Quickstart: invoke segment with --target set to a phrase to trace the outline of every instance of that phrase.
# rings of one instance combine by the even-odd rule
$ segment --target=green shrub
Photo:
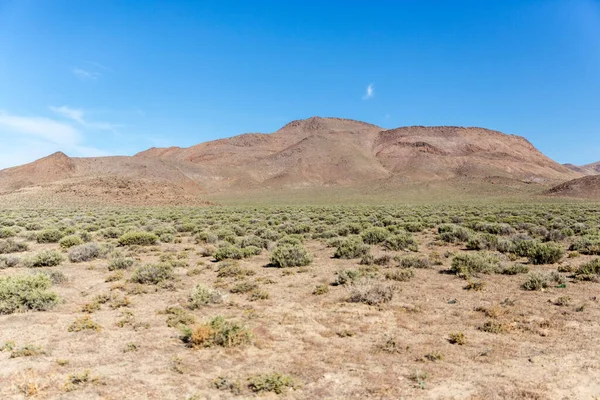
[[[136,262],[133,258],[123,257],[116,257],[111,260],[108,265],[108,269],[109,271],[130,269],[129,268]]]
[[[42,231],[37,234],[37,242],[40,243],[56,243],[60,241],[60,240],[64,235],[61,231],[52,229],[53,230],[46,230]]]
[[[131,281],[136,283],[147,284],[158,284],[164,281],[169,280],[174,278],[172,267],[168,264],[164,263],[158,264],[151,264],[142,266],[137,268],[134,272],[131,277]]]
[[[119,237],[118,242],[120,246],[140,245],[141,246],[152,245],[157,244],[158,238],[155,234],[148,232],[129,232]]]
[[[451,264],[451,271],[461,277],[466,279],[474,274],[481,273],[494,273],[500,263],[498,257],[490,253],[462,253],[453,257]]]
[[[542,273],[536,272],[530,274],[527,279],[522,285],[522,289],[530,291],[536,291],[541,290],[548,287],[549,283],[549,277]]]
[[[379,227],[373,227],[363,232],[361,235],[363,242],[367,244],[378,244],[383,242],[391,234],[387,229]]]
[[[306,249],[300,245],[288,244],[277,245],[270,255],[270,261],[273,266],[282,268],[289,267],[296,267],[309,265],[312,261],[312,257],[308,253]]]
[[[528,250],[527,256],[530,262],[535,265],[546,264],[553,264],[559,261],[564,254],[564,250],[561,246],[557,244],[552,242],[546,243],[537,243]]]
[[[430,260],[426,257],[419,257],[421,256],[410,256],[402,257],[397,259],[399,262],[401,267],[406,268],[416,268],[421,269],[430,268],[431,264]]]
[[[99,245],[95,243],[88,243],[72,247],[69,252],[68,255],[69,260],[74,263],[83,262],[89,261],[97,258],[101,256],[101,249]]]
[[[283,375],[279,373],[273,373],[271,374],[266,374],[256,375],[250,378],[248,386],[251,391],[256,393],[271,392],[278,394],[282,394],[286,388],[294,388],[294,382],[292,378],[286,375]]]
[[[188,306],[192,309],[196,309],[209,304],[219,304],[223,302],[223,295],[219,292],[201,285],[197,285],[193,291],[190,295],[188,301]]]
[[[47,276],[40,274],[29,275],[0,277],[0,314],[9,314],[31,310],[34,311],[44,311],[49,309],[58,303],[58,297],[56,293],[47,290],[52,286],[52,281]]]
[[[64,237],[60,239],[59,244],[61,248],[66,249],[83,244],[84,243],[80,236],[76,235],[70,235]]]
[[[596,259],[582,265],[577,268],[574,275],[576,279],[580,280],[597,282],[600,281],[600,258]]]
[[[505,266],[496,271],[498,273],[506,275],[511,275],[524,274],[529,272],[529,268],[527,265],[517,264],[513,264],[511,265]]]
[[[412,235],[406,232],[388,236],[383,243],[384,248],[391,251],[397,251],[406,249],[417,250],[417,244]]]
[[[254,246],[248,246],[243,248],[242,247],[242,251],[244,258],[247,258],[253,256],[260,255],[262,251],[262,249],[258,247]]]
[[[12,238],[7,240],[0,240],[0,254],[5,254],[19,252],[23,252],[27,251],[29,247],[28,247],[27,243],[14,241]]]
[[[600,235],[586,235],[576,240],[570,247],[570,250],[577,251],[582,254],[589,255],[600,255]]]
[[[4,239],[15,236],[16,233],[15,232],[13,229],[4,227],[6,228],[0,228],[0,239]]]
[[[333,283],[334,286],[345,285],[351,283],[363,276],[362,271],[352,270],[342,270],[335,273],[335,279]]]
[[[349,238],[341,241],[337,247],[334,256],[335,258],[350,259],[359,258],[365,255],[370,251],[370,247],[366,244],[359,240],[355,238]]]
[[[244,258],[244,254],[243,250],[238,247],[229,244],[223,246],[218,248],[213,257],[218,261],[229,259],[234,259],[238,260]]]
[[[44,250],[25,260],[24,265],[29,268],[48,267],[57,266],[61,264],[64,260],[63,255],[59,252],[55,250]]]
[[[445,225],[440,225],[438,228],[438,238],[444,242],[453,243],[461,243],[466,242],[472,237],[472,232],[466,228],[456,225],[447,224]]]
[[[238,323],[225,320],[222,316],[217,316],[207,323],[193,327],[186,327],[182,329],[182,340],[191,346],[197,348],[217,346],[226,347],[231,347],[240,346],[249,343],[251,338],[251,332],[243,325]]]
[[[414,277],[415,274],[413,269],[411,268],[407,268],[405,269],[395,270],[386,272],[385,276],[387,280],[391,280],[403,282],[407,281]]]
[[[92,330],[98,332],[101,330],[101,326],[99,324],[92,320],[90,316],[86,315],[86,316],[79,317],[69,326],[68,331],[71,332],[78,332],[86,330]]]
[[[487,233],[471,237],[468,241],[466,245],[467,249],[472,250],[496,250],[498,247],[499,240],[497,236],[492,234]]]

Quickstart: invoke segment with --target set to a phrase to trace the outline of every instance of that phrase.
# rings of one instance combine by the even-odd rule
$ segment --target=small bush
[[[182,340],[187,343],[192,347],[198,348],[215,346],[228,347],[232,347],[244,345],[250,342],[251,337],[251,333],[245,326],[238,323],[225,320],[222,316],[217,316],[207,323],[190,328],[188,327],[182,329]]]
[[[390,237],[390,231],[384,228],[379,227],[375,227],[367,230],[363,232],[361,236],[364,243],[369,244],[378,244],[384,242],[389,235]]]
[[[155,234],[147,232],[130,232],[120,236],[117,243],[121,246],[127,246],[136,245],[143,246],[152,245],[157,244],[158,238]]]
[[[309,265],[312,261],[312,257],[308,253],[306,249],[300,245],[287,244],[285,245],[277,245],[272,252],[270,256],[270,261],[273,266],[281,268],[292,267],[296,267]]]
[[[61,284],[67,282],[68,280],[67,276],[61,271],[57,270],[39,270],[35,272],[38,274],[42,274],[46,276],[51,280],[53,284]]]
[[[316,286],[312,293],[314,295],[323,295],[329,292],[329,286],[326,284],[320,284]]]
[[[466,245],[467,249],[472,250],[495,250],[498,248],[499,240],[497,236],[492,234],[482,234],[470,238]]]
[[[350,287],[350,295],[348,299],[348,302],[364,303],[370,305],[377,305],[391,301],[393,297],[393,287],[387,286],[367,280],[363,280],[363,281],[355,283]]]
[[[196,309],[209,304],[219,304],[223,302],[223,295],[218,291],[206,287],[198,284],[189,297],[188,306],[192,309]]]
[[[72,247],[69,252],[68,257],[71,262],[76,263],[89,261],[97,258],[101,256],[101,248],[98,244],[94,243],[88,243]]]
[[[101,330],[101,326],[95,322],[88,316],[78,317],[69,327],[68,330],[70,332],[78,332],[86,330],[92,330],[98,332]]]
[[[415,274],[413,269],[409,268],[405,269],[403,269],[392,271],[387,272],[385,275],[386,279],[391,280],[403,282],[407,281],[414,277]]]
[[[0,239],[4,239],[15,236],[16,233],[15,232],[13,229],[4,227],[6,228],[0,228]]]
[[[408,249],[417,249],[417,244],[411,234],[404,232],[387,237],[383,243],[383,247],[388,250],[392,251],[396,251]]]
[[[430,268],[431,264],[430,260],[426,257],[412,256],[403,257],[398,259],[401,267],[406,268],[414,268],[421,269]]]
[[[481,273],[493,273],[499,265],[499,261],[498,257],[490,253],[472,253],[467,254],[463,253],[464,254],[459,254],[453,257],[451,264],[451,271],[461,277],[466,279],[474,274]]]
[[[369,252],[370,248],[368,245],[355,238],[349,238],[341,241],[337,247],[334,256],[335,258],[350,259],[359,258],[365,256]]]
[[[163,312],[168,315],[167,320],[167,326],[181,329],[187,326],[194,324],[196,321],[195,317],[182,308],[178,307],[169,307]]]
[[[552,242],[546,243],[538,243],[534,246],[531,247],[527,253],[527,258],[528,256],[530,262],[535,265],[548,264],[553,264],[559,261],[564,254],[564,250],[561,246],[557,244]]]
[[[59,244],[61,248],[66,249],[83,244],[84,243],[80,236],[74,235],[70,235],[64,237],[60,239]]]
[[[124,257],[116,257],[110,261],[108,265],[108,269],[109,271],[120,270],[125,270],[130,268],[135,262],[136,261],[132,258]]]
[[[517,264],[513,264],[511,265],[505,266],[497,270],[497,274],[498,273],[505,275],[512,275],[523,274],[528,273],[530,269],[527,265]]]
[[[39,232],[37,235],[37,242],[40,243],[56,243],[60,241],[63,237],[64,235],[61,231],[57,230],[46,230]]]
[[[237,262],[226,261],[220,265],[217,271],[217,277],[222,278],[243,278],[243,277],[255,275],[255,271],[245,268],[241,267]]]
[[[19,252],[23,252],[27,251],[29,247],[28,247],[27,243],[14,241],[12,238],[7,240],[0,240],[0,254],[5,254]]]
[[[335,273],[335,279],[333,283],[336,286],[345,285],[349,283],[352,283],[359,278],[363,276],[362,271],[352,270],[342,270]]]
[[[217,261],[221,261],[227,259],[234,259],[238,260],[244,258],[244,253],[242,249],[238,247],[229,244],[218,248],[216,252],[214,253],[214,257]]]
[[[20,348],[12,350],[11,355],[10,353],[10,358],[29,357],[41,355],[46,355],[47,353],[41,346],[37,346],[29,344],[27,344]]]
[[[570,250],[577,251],[582,254],[589,255],[600,255],[600,235],[586,235],[576,240],[570,247]]]
[[[147,284],[152,284],[156,285],[164,281],[169,280],[174,278],[172,267],[169,264],[162,263],[158,264],[151,264],[142,266],[137,268],[134,272],[131,277],[131,281],[136,283]]]
[[[55,250],[45,250],[40,252],[28,259],[26,259],[24,263],[26,267],[32,268],[45,267],[51,267],[59,265],[64,261],[63,255],[59,252]]]
[[[471,237],[473,233],[469,230],[461,226],[448,224],[446,225],[440,225],[438,228],[439,235],[438,236],[439,240],[450,243],[463,243],[468,241]]]
[[[574,275],[577,280],[599,282],[600,280],[600,258],[596,258],[598,259],[593,260],[578,267],[575,271]]]
[[[448,340],[451,344],[464,345],[466,344],[466,338],[463,332],[457,332],[455,333],[451,333],[449,336]]]
[[[537,272],[530,274],[527,279],[522,285],[523,290],[534,291],[541,290],[548,287],[549,283],[549,278],[547,275]]]
[[[248,293],[257,289],[258,288],[258,284],[254,282],[243,281],[233,286],[230,290],[231,293],[243,294]]]
[[[0,256],[0,269],[8,268],[12,268],[16,267],[20,263],[20,259],[16,257],[12,256]]]
[[[40,274],[31,275],[0,277],[0,314],[11,314],[17,312],[32,310],[33,311],[44,311],[50,309],[58,303],[58,297],[56,293],[48,291],[52,284],[51,280],[47,276]]]
[[[292,378],[288,376],[277,373],[273,373],[271,374],[267,374],[257,375],[249,378],[249,382],[248,386],[250,390],[256,393],[269,392],[273,392],[277,394],[282,394],[286,388],[294,388],[294,382]]]

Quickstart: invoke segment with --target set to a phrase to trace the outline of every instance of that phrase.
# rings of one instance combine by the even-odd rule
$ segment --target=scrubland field
[[[440,398],[445,399],[594,399],[600,396],[600,205],[591,203],[524,205],[273,207],[6,209],[0,213],[0,399],[227,399],[231,398],[358,399]]]

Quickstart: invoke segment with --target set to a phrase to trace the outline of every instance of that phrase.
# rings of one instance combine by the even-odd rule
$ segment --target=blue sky
[[[556,161],[581,164],[600,160],[600,1],[594,0],[438,0],[350,0],[154,1],[0,0],[0,168],[21,164],[60,150],[72,156],[129,155],[152,146],[186,146],[246,132],[273,132],[289,121],[317,115],[359,119],[388,128],[409,125],[447,125],[480,126],[524,136]]]

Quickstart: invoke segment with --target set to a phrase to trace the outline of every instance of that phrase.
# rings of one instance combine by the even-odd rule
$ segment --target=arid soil
[[[394,287],[392,302],[375,306],[346,302],[350,290],[344,286],[331,286],[337,270],[359,267],[358,260],[332,259],[333,249],[313,240],[305,246],[315,258],[310,266],[299,268],[268,268],[268,252],[238,263],[256,274],[242,280],[257,282],[269,298],[250,302],[247,295],[227,293],[238,282],[235,278],[217,278],[218,262],[198,254],[200,248],[188,234],[180,234],[183,243],[140,248],[136,256],[141,263],[154,262],[163,254],[181,255],[186,264],[177,268],[174,286],[165,288],[127,283],[130,270],[121,278],[109,283],[106,259],[74,264],[68,262],[52,269],[63,271],[69,280],[54,287],[63,302],[51,311],[0,316],[0,345],[12,340],[18,348],[27,344],[41,347],[46,354],[28,357],[10,358],[10,351],[0,352],[0,398],[20,400],[27,389],[39,399],[222,399],[255,397],[247,388],[247,379],[258,373],[281,373],[294,378],[294,389],[287,389],[280,395],[265,393],[260,398],[329,399],[389,399],[408,398],[439,399],[595,399],[600,392],[600,347],[596,346],[600,323],[599,283],[567,283],[565,288],[551,287],[542,291],[524,291],[520,287],[526,276],[486,275],[483,291],[464,290],[467,281],[448,273],[450,259],[442,257],[444,264],[418,270],[408,282],[385,281],[382,275],[397,268],[391,265],[373,268],[379,280]],[[189,348],[181,341],[178,329],[167,326],[166,307],[180,306],[202,323],[217,315],[246,324],[252,332],[251,344],[235,348]],[[130,305],[112,310],[108,303],[89,316],[101,326],[100,331],[68,332],[69,326],[79,317],[86,315],[81,309],[97,295],[110,293],[129,297]],[[225,302],[187,311],[188,296],[198,283],[227,292]],[[459,245],[427,247],[436,235],[430,230],[415,236],[420,244],[418,255],[466,251]],[[81,383],[73,391],[65,391],[67,376],[89,369],[93,382]],[[217,389],[214,382],[219,376],[240,384],[241,394]],[[503,327],[501,333],[487,333],[480,328],[489,320]],[[25,267],[0,270],[1,277],[31,272]],[[466,342],[462,345],[449,343],[449,334],[463,332]],[[27,255],[58,245],[34,244]],[[564,261],[575,266],[590,260],[589,256]],[[555,266],[534,266],[532,270],[557,271]],[[329,291],[317,296],[313,292],[322,283]],[[564,306],[552,304],[560,298],[571,298]],[[387,252],[392,256],[409,252]]]

